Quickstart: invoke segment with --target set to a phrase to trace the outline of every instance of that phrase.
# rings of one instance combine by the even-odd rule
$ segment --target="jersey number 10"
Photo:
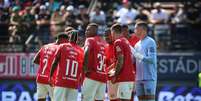
[[[77,76],[78,66],[78,62],[74,60],[67,59],[66,70],[66,76],[76,77]],[[72,62],[71,64],[70,66],[70,62]]]

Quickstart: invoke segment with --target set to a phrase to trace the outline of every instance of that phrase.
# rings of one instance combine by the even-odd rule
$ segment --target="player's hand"
[[[89,71],[85,71],[85,76],[88,77],[89,76],[91,72]]]
[[[114,68],[112,69],[108,72],[108,76],[111,77],[115,75],[115,69]]]
[[[51,87],[54,86],[52,84],[52,80],[53,79],[49,78],[48,82]]]
[[[115,75],[113,78],[112,76],[111,82],[114,84],[116,80],[116,79]]]

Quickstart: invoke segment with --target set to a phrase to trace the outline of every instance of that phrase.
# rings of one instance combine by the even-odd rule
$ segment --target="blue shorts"
[[[157,82],[154,80],[144,80],[142,81],[136,81],[136,83],[134,84],[136,84],[135,88],[137,96],[146,95],[155,95],[156,91],[156,86]]]

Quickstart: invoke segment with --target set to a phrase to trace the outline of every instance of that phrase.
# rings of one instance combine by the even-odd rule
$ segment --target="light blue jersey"
[[[136,78],[137,82],[139,80],[157,80],[157,56],[156,43],[151,37],[147,36],[145,38],[137,42],[135,46],[132,50],[132,52],[136,60]]]

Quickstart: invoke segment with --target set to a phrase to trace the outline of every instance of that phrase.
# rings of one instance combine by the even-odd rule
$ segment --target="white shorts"
[[[104,83],[97,81],[87,78],[86,77],[83,83],[82,91],[83,99],[82,101],[90,101],[99,100],[103,100],[105,99],[106,83]]]
[[[52,101],[77,101],[78,94],[78,90],[76,89],[69,88],[59,87],[55,86],[54,89],[53,98],[55,99]]]
[[[117,83],[113,83],[110,81],[107,82],[107,86],[108,96],[110,100],[118,99],[117,98],[117,94],[118,84]]]
[[[133,88],[134,90],[134,82],[118,82],[117,85],[118,85],[117,94],[117,98],[122,99],[129,99],[127,100],[131,99]]]
[[[46,98],[46,97],[49,93],[49,95],[52,100],[53,94],[53,87],[49,86],[51,85],[45,84],[37,83],[37,95],[38,99]]]

